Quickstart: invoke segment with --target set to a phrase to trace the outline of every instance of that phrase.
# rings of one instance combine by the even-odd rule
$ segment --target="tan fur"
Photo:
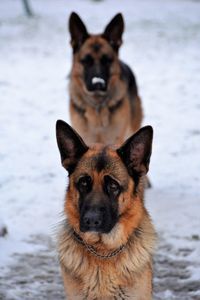
[[[74,172],[70,177],[69,187],[66,195],[64,211],[67,217],[59,236],[59,255],[66,294],[68,300],[82,300],[86,299],[90,300],[108,300],[123,299],[148,300],[152,299],[152,257],[155,241],[155,232],[149,216],[144,206],[143,200],[138,193],[134,192],[134,182],[128,174],[127,170],[114,149],[108,148],[106,150],[109,157],[109,162],[105,169],[100,172],[96,171],[92,160],[103,147],[95,145],[84,154]],[[93,178],[94,184],[94,189],[98,190],[104,175],[110,174],[114,177],[126,187],[125,191],[121,193],[118,200],[119,210],[119,219],[115,226],[108,234],[91,232],[81,232],[79,226],[78,193],[75,187],[75,180],[83,173],[87,173]],[[99,258],[89,252],[86,247],[78,242],[73,235],[73,230],[75,230],[87,244],[93,245],[98,252],[105,255],[118,248],[122,245],[126,245],[123,251],[116,256],[108,259]]]
[[[82,246],[75,241],[70,231],[70,226],[66,225],[60,235],[60,243],[59,248],[62,273],[65,285],[65,289],[68,300],[73,299],[127,299],[148,300],[152,299],[152,273],[151,266],[152,262],[151,255],[152,257],[155,236],[154,235],[154,230],[147,214],[141,224],[142,237],[136,237],[133,233],[132,235],[125,251],[124,251],[117,256],[105,261],[95,257],[91,254]],[[113,298],[120,293],[120,288],[123,290],[126,296],[125,298]]]
[[[118,56],[109,44],[99,35],[93,35],[86,40],[86,41],[77,53],[74,54],[73,63],[70,80],[70,110],[71,122],[73,126],[84,139],[88,143],[93,143],[98,142],[108,144],[122,143],[125,139],[140,128],[143,116],[140,97],[137,93],[130,95],[126,82],[121,79],[119,60]],[[97,93],[90,92],[86,89],[83,78],[83,67],[80,61],[89,51],[96,60],[104,53],[111,55],[114,61],[112,65],[108,88],[106,94],[101,92]],[[102,45],[101,50],[96,54],[91,46],[96,43]],[[120,102],[119,108],[115,109],[116,105]]]

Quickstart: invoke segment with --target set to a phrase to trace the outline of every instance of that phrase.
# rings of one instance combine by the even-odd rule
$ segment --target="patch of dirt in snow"
[[[16,263],[8,268],[7,267],[8,271],[2,275],[0,273],[0,299],[5,300],[40,300],[44,299],[53,300],[59,300],[64,299],[64,292],[61,277],[59,271],[59,265],[57,257],[55,251],[55,247],[52,241],[48,236],[44,235],[33,236],[29,242],[34,244],[35,243],[40,243],[46,246],[45,249],[36,252],[21,254],[14,254]]]
[[[190,248],[180,248],[175,250],[172,245],[168,243],[164,240],[160,239],[158,250],[155,256],[154,263],[154,288],[155,300],[172,299],[178,300],[199,299],[200,295],[200,286],[199,281],[191,278],[192,276],[190,269],[193,263],[189,259],[189,255],[194,251]]]
[[[30,242],[33,243],[38,242],[46,246],[46,249],[44,250],[29,254],[15,254],[15,259],[16,263],[10,267],[10,268],[4,275],[0,274],[0,299],[9,300],[20,300],[24,299],[29,300],[41,300],[45,299],[52,300],[65,300],[64,291],[57,257],[55,253],[55,246],[51,239],[45,235],[33,236]],[[191,273],[189,269],[192,264],[188,257],[193,250],[188,248],[174,249],[172,245],[168,244],[164,239],[160,239],[160,241],[154,261],[154,300],[168,299],[181,300],[189,300],[187,299],[195,300],[199,299],[200,287],[199,282],[191,278]]]

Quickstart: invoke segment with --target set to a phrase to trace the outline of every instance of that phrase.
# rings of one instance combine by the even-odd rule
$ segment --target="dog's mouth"
[[[107,87],[106,81],[103,78],[99,77],[93,77],[91,80],[91,90],[94,91],[106,91]]]
[[[105,234],[110,232],[113,226],[110,225],[112,224],[106,224],[106,222],[98,223],[100,222],[96,221],[90,223],[88,222],[89,221],[85,222],[81,220],[80,223],[80,231],[83,233],[90,232],[103,234],[104,232]]]
[[[85,82],[87,91],[95,95],[105,95],[105,94],[107,90],[107,82],[103,77],[97,76],[95,76]]]
[[[104,234],[102,233],[106,234],[110,232],[111,228],[107,228],[92,226],[94,227],[90,226],[91,227],[87,226],[80,225],[80,231],[84,233],[89,232],[97,233]]]

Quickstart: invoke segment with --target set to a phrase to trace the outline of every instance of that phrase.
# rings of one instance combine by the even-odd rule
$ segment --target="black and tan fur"
[[[84,139],[88,143],[98,142],[108,144],[122,143],[128,137],[140,128],[143,114],[142,112],[141,101],[138,92],[136,81],[134,75],[129,66],[122,62],[119,58],[118,52],[122,42],[122,36],[124,29],[124,22],[121,14],[117,14],[106,27],[102,34],[89,34],[84,24],[80,18],[76,13],[72,13],[69,22],[69,28],[71,36],[71,43],[73,51],[73,60],[70,78],[70,112],[71,122],[73,126]],[[98,83],[92,84],[93,77],[103,79],[104,84]]]
[[[148,171],[151,153],[153,131],[151,127],[147,126],[141,129],[132,136],[120,147],[97,144],[87,146],[81,138],[69,125],[62,121],[58,121],[56,126],[57,140],[63,166],[69,173],[69,184],[65,199],[64,212],[66,219],[60,232],[58,245],[60,262],[67,300],[116,300],[120,299],[139,300],[152,300],[152,257],[155,241],[155,232],[148,213],[145,207],[140,191],[142,178]],[[90,247],[95,250],[95,253],[87,249]],[[117,254],[112,256],[116,250]]]

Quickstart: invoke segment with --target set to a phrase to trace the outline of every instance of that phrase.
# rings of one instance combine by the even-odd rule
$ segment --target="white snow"
[[[200,64],[200,1],[172,0],[165,1],[153,0],[131,1],[116,1],[112,0],[102,1],[79,0],[73,1],[34,0],[30,3],[37,17],[28,20],[23,14],[21,1],[8,0],[0,2],[0,125],[1,144],[0,149],[0,214],[8,228],[9,233],[6,238],[0,238],[0,266],[5,272],[9,264],[14,263],[13,253],[33,252],[44,246],[39,241],[37,245],[28,242],[32,235],[43,234],[51,235],[60,219],[60,214],[63,208],[63,199],[68,176],[61,166],[55,138],[55,123],[58,118],[69,122],[68,106],[69,102],[67,86],[72,57],[67,26],[68,17],[72,11],[78,12],[87,25],[89,32],[101,32],[110,19],[119,11],[124,14],[126,26],[120,57],[134,69],[137,80],[145,114],[144,124],[151,124],[154,128],[154,144],[149,176],[153,185],[152,189],[147,191],[146,198],[147,205],[159,234],[176,249],[183,247],[193,250],[187,258],[193,262],[192,273],[196,280],[200,279],[200,216]],[[165,292],[170,296],[170,291]]]

